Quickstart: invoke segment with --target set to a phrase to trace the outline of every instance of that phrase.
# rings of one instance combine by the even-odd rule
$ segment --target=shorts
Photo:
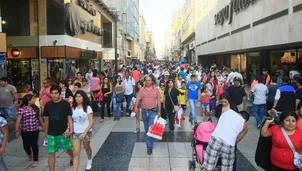
[[[181,104],[182,109],[185,110],[187,109],[187,106],[185,104]]]
[[[80,139],[80,137],[81,133],[73,133],[71,137],[72,140],[80,140],[84,142],[87,142],[91,140],[92,138],[92,133],[90,130],[83,139]]]
[[[210,104],[201,104],[202,109],[210,108]]]
[[[206,149],[204,163],[204,167],[209,170],[215,170],[218,160],[219,157],[221,157],[221,170],[225,171],[223,170],[229,171],[233,170],[233,164],[235,160],[235,147],[230,145],[223,140],[222,139],[211,136],[211,138]]]
[[[58,151],[59,149],[67,151],[68,150],[72,150],[72,143],[69,137],[66,137],[62,135],[55,136],[49,135],[47,136],[48,146],[47,144],[48,148],[47,147],[48,154],[52,154]]]

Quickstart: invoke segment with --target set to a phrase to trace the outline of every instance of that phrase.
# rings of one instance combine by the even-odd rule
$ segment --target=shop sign
[[[81,53],[81,58],[88,59],[96,59],[97,57],[97,52],[96,51],[88,50],[82,50]]]
[[[222,9],[216,14],[215,14],[214,18],[215,22],[215,25],[223,25],[226,20],[229,20],[229,24],[231,24],[233,20],[233,17],[234,13],[238,13],[243,10],[247,8],[257,0],[231,0],[230,4],[229,4]]]
[[[96,16],[97,11],[96,10],[93,6],[94,5],[90,4],[88,0],[80,0],[78,1],[80,6],[85,10],[91,14],[91,15]]]
[[[81,24],[80,27],[84,35],[87,31],[88,32],[95,34],[99,36],[102,36],[103,30],[97,26],[92,22],[88,22],[84,20],[81,20]]]

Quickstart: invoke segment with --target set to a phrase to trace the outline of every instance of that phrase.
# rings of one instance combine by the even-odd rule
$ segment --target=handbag
[[[180,107],[175,105],[171,97],[169,90],[168,89],[168,94],[172,104],[173,104],[174,108],[174,112],[177,112],[180,108]]]
[[[295,166],[299,169],[301,169],[302,167],[302,155],[298,153],[297,152],[292,143],[292,141],[291,141],[283,127],[281,127],[281,130],[286,140],[292,151],[294,155],[294,161],[293,161]]]

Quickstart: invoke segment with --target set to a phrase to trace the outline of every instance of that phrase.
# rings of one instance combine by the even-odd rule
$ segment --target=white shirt
[[[242,131],[243,130],[245,121],[243,117],[238,114],[234,111],[230,109],[222,113],[222,114],[214,131],[211,135],[217,138],[220,138],[232,146],[235,146],[236,141],[238,136]]]
[[[261,83],[260,84],[256,84],[252,89],[251,92],[255,93],[254,94],[254,99],[253,104],[258,104],[256,105],[262,104],[266,104],[267,94],[268,94],[268,90],[267,86]]]
[[[73,132],[76,133],[81,133],[85,132],[85,131],[89,125],[89,121],[88,116],[89,114],[93,114],[92,108],[89,106],[87,106],[87,112],[84,112],[83,108],[80,109],[76,108],[77,109],[72,108],[73,114],[72,113],[73,123]]]
[[[134,94],[133,93],[133,88],[135,85],[135,80],[131,77],[129,77],[127,81],[126,77],[123,81],[125,88],[125,93],[123,94],[128,95]]]

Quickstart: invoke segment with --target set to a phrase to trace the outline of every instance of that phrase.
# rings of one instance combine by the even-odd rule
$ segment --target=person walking
[[[174,128],[175,122],[175,112],[177,112],[173,109],[178,105],[180,108],[181,106],[179,98],[179,93],[178,89],[174,86],[174,84],[173,80],[168,80],[166,84],[166,87],[164,93],[164,100],[163,107],[166,113],[169,120],[169,128],[171,132],[173,132],[175,127]]]
[[[40,132],[39,127],[43,123],[41,115],[40,110],[35,104],[35,98],[32,94],[28,94],[23,97],[21,106],[20,107],[17,113],[17,120],[15,126],[15,133],[16,137],[19,137],[21,132],[22,139],[23,143],[23,147],[28,156],[28,160],[31,161],[33,160],[32,167],[37,167],[38,165],[38,161],[39,149],[38,145],[39,133]]]
[[[188,92],[188,100],[190,107],[190,118],[189,120],[192,124],[193,125],[197,124],[197,120],[195,111],[196,105],[195,107],[196,100],[197,102],[200,96],[200,88],[201,88],[199,83],[197,82],[196,81],[196,77],[195,75],[191,75],[191,81],[187,83],[186,88]]]
[[[0,136],[0,170],[3,171],[8,171],[8,169],[5,162],[3,158],[6,150],[6,148],[8,141],[9,133],[8,129],[7,122],[1,115],[0,118],[0,129],[1,127]]]
[[[72,145],[71,141],[69,137],[71,134],[73,129],[72,112],[71,108],[69,103],[61,98],[61,88],[57,85],[52,85],[50,89],[52,100],[45,105],[44,110],[45,127],[44,128],[45,134],[47,135],[48,147],[47,149],[48,153],[48,165],[50,171],[55,171],[55,164],[56,160],[55,153],[60,149],[65,150],[70,157],[70,166],[74,165],[73,164],[73,156]]]
[[[79,167],[81,150],[81,143],[82,141],[83,145],[88,157],[88,160],[86,166],[86,170],[90,170],[92,166],[92,150],[90,146],[90,141],[92,137],[92,127],[94,123],[93,117],[93,113],[92,109],[89,105],[89,99],[87,95],[84,91],[80,90],[78,90],[75,95],[74,97],[72,109],[73,127],[72,141],[73,147],[73,169],[74,171],[78,171]]]
[[[149,129],[149,128],[153,123],[156,115],[160,116],[161,115],[160,110],[161,106],[159,89],[155,87],[156,81],[155,77],[151,74],[149,75],[147,75],[144,79],[145,83],[145,87],[141,88],[138,94],[137,99],[135,103],[135,108],[136,114],[138,111],[138,105],[141,101],[142,113],[142,115],[144,124],[145,132],[147,133]],[[153,138],[152,138],[148,136],[146,138],[147,154],[151,156],[153,149],[154,145],[153,142]]]
[[[130,75],[129,70],[126,70],[125,75],[125,80],[124,78],[123,83],[125,88],[125,92],[124,93],[127,105],[126,106],[126,116],[129,116],[131,112],[130,106],[132,98],[133,98],[133,94],[135,86],[135,81]]]
[[[120,120],[121,113],[121,109],[122,103],[123,103],[125,99],[124,98],[125,87],[121,79],[121,76],[117,76],[115,81],[113,85],[113,106],[114,112],[113,110],[114,117],[113,121],[118,120]]]
[[[240,83],[241,83],[241,79],[239,77],[235,77],[233,81],[234,85],[232,85],[225,91],[230,95],[231,99],[231,102],[236,105],[239,111],[242,111],[246,109],[246,97],[247,95],[245,91],[244,87],[242,87]]]
[[[105,112],[104,114],[105,106],[106,106],[107,111],[107,115],[109,118],[109,120],[111,116],[111,112],[110,108],[111,109],[110,105],[112,98],[112,85],[109,81],[109,78],[108,77],[104,77],[103,83],[101,85],[101,93],[102,93],[104,98],[103,99],[102,103],[101,104],[101,117],[100,122],[101,124],[104,120]]]
[[[16,110],[15,106],[17,102],[18,98],[16,96],[17,91],[15,87],[15,86],[12,85],[8,83],[8,78],[6,77],[2,77],[0,80],[1,85],[0,88],[0,112],[2,116],[2,117],[6,118],[7,117],[11,118],[15,122],[17,118],[16,114]]]

